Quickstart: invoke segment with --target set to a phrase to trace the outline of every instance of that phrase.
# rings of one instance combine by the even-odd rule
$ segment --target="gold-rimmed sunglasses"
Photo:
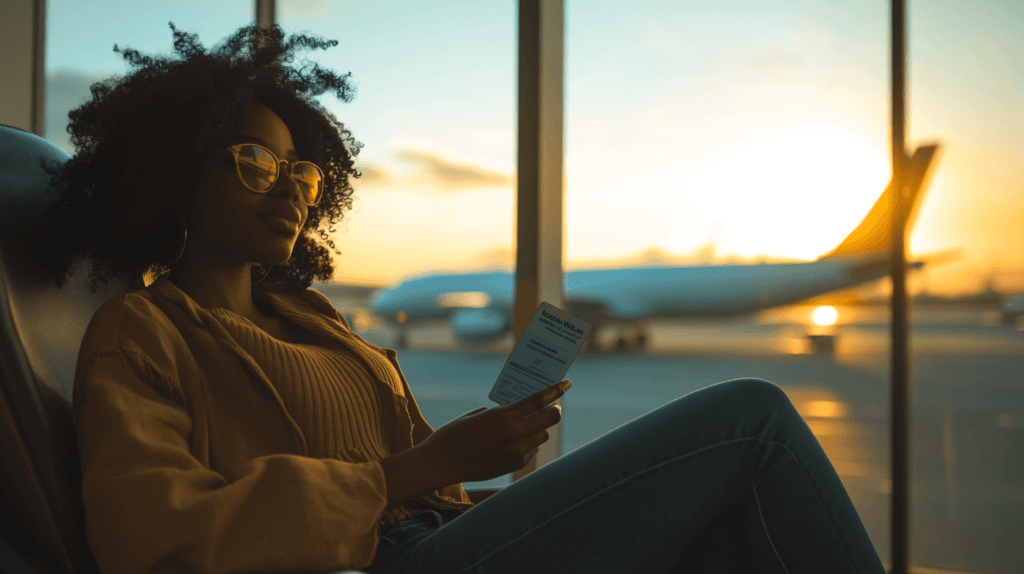
[[[303,201],[309,206],[315,206],[320,199],[323,190],[324,174],[318,166],[310,162],[304,161],[290,162],[278,159],[276,155],[266,148],[256,144],[239,144],[209,153],[231,151],[235,161],[236,172],[241,182],[250,190],[257,193],[266,193],[273,189],[281,172],[280,163],[286,164],[290,178],[299,186]]]

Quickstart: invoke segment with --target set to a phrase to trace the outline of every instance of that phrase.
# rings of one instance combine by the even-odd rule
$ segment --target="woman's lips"
[[[299,224],[274,215],[268,215],[261,218],[267,225],[278,232],[291,236],[297,235],[299,228]]]

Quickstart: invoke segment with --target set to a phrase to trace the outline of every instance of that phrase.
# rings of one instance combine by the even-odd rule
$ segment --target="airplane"
[[[595,333],[602,322],[626,323],[635,334],[632,341],[619,339],[618,348],[645,348],[647,338],[642,322],[653,317],[694,318],[746,316],[768,308],[791,305],[819,295],[880,279],[888,275],[894,186],[890,183],[861,223],[833,250],[812,262],[615,268],[574,270],[565,272],[563,303],[566,311],[592,324]],[[406,329],[418,323],[447,319],[455,339],[468,344],[484,344],[503,337],[510,331],[515,279],[510,271],[447,274],[433,273],[408,279],[377,290],[368,301],[371,311],[398,329],[397,347],[407,346]],[[919,147],[908,164],[910,196],[904,201],[911,222],[925,188],[925,181],[938,144]],[[924,261],[909,262],[909,269],[921,269]],[[589,337],[592,349],[597,337]]]

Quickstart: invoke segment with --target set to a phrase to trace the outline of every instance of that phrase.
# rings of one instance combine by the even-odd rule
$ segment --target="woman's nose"
[[[282,161],[279,165],[278,177],[272,190],[273,194],[286,194],[293,202],[296,197],[300,197],[300,189],[298,185],[291,176],[291,171],[292,165]]]

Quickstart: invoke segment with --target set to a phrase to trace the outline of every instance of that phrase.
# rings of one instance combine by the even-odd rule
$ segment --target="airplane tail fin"
[[[862,222],[834,249],[821,258],[827,258],[836,256],[889,251],[892,239],[892,215],[894,186],[891,181]],[[908,162],[907,170],[910,180],[906,183],[913,192],[908,201],[908,229],[911,228],[916,217],[918,207],[926,189],[930,166],[939,147],[938,143],[919,147]]]

